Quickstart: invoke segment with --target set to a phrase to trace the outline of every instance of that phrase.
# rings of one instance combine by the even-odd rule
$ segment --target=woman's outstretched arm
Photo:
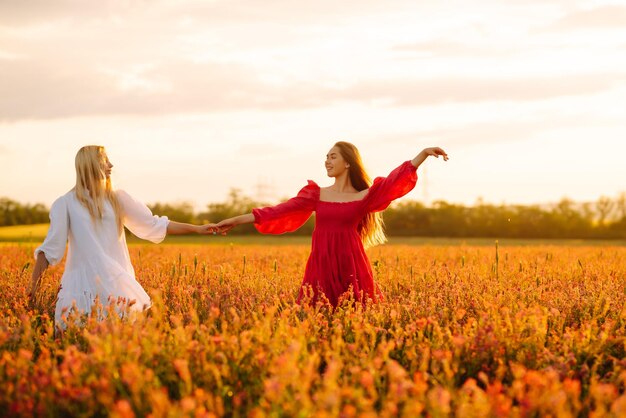
[[[296,196],[286,201],[273,206],[269,206],[261,208],[254,208],[251,213],[244,214],[223,220],[217,224],[219,234],[224,235],[234,227],[243,224],[254,223],[257,230],[264,234],[281,234],[294,231],[301,227],[309,218],[315,209],[317,200],[319,199],[319,186],[310,180],[307,185],[300,190]]]
[[[170,220],[165,216],[155,216],[151,211],[144,203],[137,200],[123,190],[117,190],[116,195],[122,208],[124,219],[124,224],[132,233],[140,238],[148,240],[157,243],[161,242],[168,234],[174,235],[189,234],[193,233],[202,234],[209,234],[215,232],[212,228],[215,224],[197,225],[177,222]]]
[[[416,157],[409,161],[404,162],[387,176],[375,178],[364,199],[365,203],[365,207],[368,212],[377,212],[386,209],[392,201],[405,195],[411,191],[415,186],[417,179],[416,169],[430,156],[438,157],[443,156],[446,162],[448,159],[448,155],[443,149],[436,147],[424,148]]]
[[[438,147],[429,147],[431,148],[426,148],[419,153],[416,157],[411,160],[412,165],[417,168],[426,160],[428,156],[433,156],[437,158],[441,155],[444,159],[444,161],[448,161],[448,156],[446,152],[442,149]]]

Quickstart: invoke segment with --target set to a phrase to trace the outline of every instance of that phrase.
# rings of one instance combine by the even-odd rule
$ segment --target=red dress
[[[258,231],[265,234],[280,234],[294,231],[303,225],[315,210],[316,222],[312,238],[312,250],[307,263],[298,301],[310,292],[314,303],[322,292],[332,305],[336,306],[344,293],[351,289],[356,300],[364,301],[369,298],[375,301],[382,299],[382,293],[374,282],[371,267],[358,231],[359,224],[367,213],[381,211],[387,208],[392,201],[406,194],[414,188],[417,178],[416,169],[410,161],[406,161],[390,173],[388,177],[380,177],[376,178],[363,199],[347,202],[320,201],[320,187],[314,182],[309,180],[307,186],[301,189],[297,196],[276,206],[254,209],[255,226]]]

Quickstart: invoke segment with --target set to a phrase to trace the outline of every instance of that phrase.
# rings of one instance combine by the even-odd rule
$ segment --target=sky
[[[270,202],[293,196],[310,178],[322,186],[333,184],[323,169],[326,152],[340,139],[358,146],[371,177],[383,176],[427,146],[440,146],[450,154],[449,162],[429,158],[418,171],[418,184],[406,199],[474,204],[478,199],[495,204],[546,204],[567,197],[577,201],[595,201],[601,196],[615,197],[626,189],[626,2],[573,0],[389,1],[189,0],[109,0],[89,3],[81,0],[0,0],[0,195],[22,202],[50,204],[75,183],[74,157],[81,145],[104,145],[113,164],[113,183],[144,202],[190,202],[201,210],[207,203],[224,201],[232,187],[251,197]]]

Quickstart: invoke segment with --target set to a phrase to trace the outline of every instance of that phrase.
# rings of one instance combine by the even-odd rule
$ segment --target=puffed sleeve
[[[319,196],[320,190],[318,185],[314,182],[309,180],[307,185],[300,190],[296,197],[275,206],[253,209],[253,213],[255,220],[255,226],[258,231],[265,234],[280,234],[294,231],[301,227],[308,219],[315,209]]]
[[[375,178],[373,183],[368,192],[365,198],[365,206],[368,212],[374,212],[381,211],[387,208],[392,201],[405,195],[412,190],[415,186],[417,179],[416,167],[410,161],[406,161],[394,170],[386,177],[379,177]]]
[[[49,215],[50,221],[50,226],[46,237],[42,245],[36,248],[34,254],[35,260],[39,253],[43,252],[50,265],[56,265],[61,261],[65,253],[69,229],[69,217],[65,195],[55,201],[51,207]]]
[[[121,206],[124,224],[133,234],[142,239],[148,240],[154,243],[159,243],[164,240],[167,233],[167,228],[169,221],[166,216],[161,216],[153,215],[149,208],[143,203],[135,199],[123,190],[117,190],[116,195]]]

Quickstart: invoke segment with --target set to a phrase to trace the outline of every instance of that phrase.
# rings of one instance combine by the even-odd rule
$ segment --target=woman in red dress
[[[302,188],[296,197],[275,206],[255,209],[251,213],[224,220],[217,224],[220,232],[224,234],[237,225],[254,222],[257,231],[266,234],[279,234],[295,231],[307,221],[312,212],[316,212],[316,223],[312,238],[312,248],[297,302],[306,296],[314,303],[323,295],[333,306],[337,306],[342,296],[350,290],[355,299],[364,302],[368,299],[375,301],[382,300],[382,293],[374,282],[372,272],[365,248],[386,242],[380,211],[387,208],[392,201],[403,196],[413,189],[417,179],[416,170],[429,156],[442,157],[447,162],[448,156],[440,147],[425,148],[414,158],[401,164],[386,177],[378,177],[372,183],[364,169],[358,149],[349,142],[337,142],[326,156],[327,175],[336,179],[332,186],[322,188],[312,181]]]

